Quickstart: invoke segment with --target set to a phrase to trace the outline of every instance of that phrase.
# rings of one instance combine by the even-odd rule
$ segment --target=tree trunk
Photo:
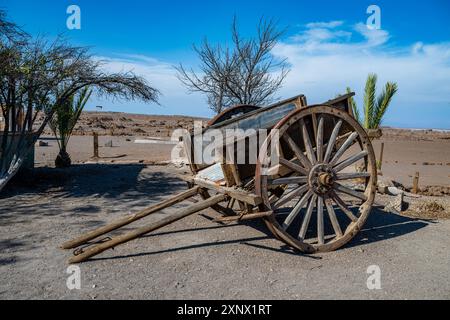
[[[66,168],[71,166],[71,160],[70,156],[65,149],[61,149],[55,160],[55,166],[58,168]]]

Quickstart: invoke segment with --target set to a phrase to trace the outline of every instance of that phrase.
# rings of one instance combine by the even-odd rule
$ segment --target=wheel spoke
[[[235,198],[231,198],[227,205],[227,209],[233,208],[235,203]]]
[[[333,200],[339,207],[349,218],[351,221],[356,222],[358,219],[347,206],[343,200],[334,192],[330,195]]]
[[[326,199],[325,202],[326,207],[334,230],[337,237],[342,237],[343,234],[340,226],[338,221],[330,199]]]
[[[320,117],[319,123],[318,126],[316,143],[317,151],[317,156],[318,162],[322,162],[323,158],[323,125],[324,127],[323,121],[324,123],[323,117]]]
[[[330,162],[331,165],[334,165],[344,153],[352,144],[358,135],[358,133],[357,132],[353,132],[347,139],[344,143],[336,153],[333,158]]]
[[[328,162],[330,158],[338,135],[342,124],[342,120],[339,120],[337,124],[335,126],[333,130],[329,140],[327,146],[326,152],[323,160],[326,164]]]
[[[292,162],[280,157],[279,162],[284,166],[296,172],[298,172],[304,175],[308,175],[308,171],[304,168]]]
[[[324,244],[324,229],[323,210],[323,199],[322,197],[318,197],[317,204],[317,230],[318,244],[320,245]]]
[[[309,160],[300,149],[293,139],[287,134],[287,131],[283,136],[283,138],[288,144],[298,159],[304,167],[310,169],[312,166],[311,162]]]
[[[275,179],[269,182],[269,186],[289,184],[299,184],[306,183],[307,181],[307,177],[305,176],[293,176],[295,177],[291,177],[281,178]]]
[[[356,191],[352,189],[342,185],[338,183],[334,183],[334,187],[336,190],[341,192],[352,196],[362,200],[366,202],[367,198],[362,192]]]
[[[283,229],[286,230],[296,217],[300,211],[312,195],[313,193],[310,189],[299,201],[296,205],[283,223]]]
[[[335,171],[338,172],[368,155],[368,151],[364,150],[360,152],[359,153],[352,156],[336,165],[334,168]]]
[[[303,119],[301,119],[300,123],[302,130],[302,134],[304,142],[307,155],[311,163],[314,164],[317,162],[316,159],[315,155],[311,142],[310,137]]]
[[[336,180],[347,180],[363,178],[367,178],[371,176],[370,173],[366,172],[357,172],[353,173],[340,173],[336,175]]]
[[[283,197],[278,200],[273,206],[273,209],[277,209],[288,202],[294,198],[298,196],[302,196],[308,189],[308,185],[304,185],[291,191]]]
[[[299,232],[299,237],[301,240],[305,239],[306,234],[309,224],[312,214],[313,209],[317,200],[317,195],[313,195],[313,196],[310,201],[308,206],[307,211],[303,220],[300,231]]]

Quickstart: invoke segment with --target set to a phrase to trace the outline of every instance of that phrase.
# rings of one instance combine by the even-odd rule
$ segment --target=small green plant
[[[351,97],[351,105],[355,118],[367,129],[378,129],[382,122],[384,116],[394,96],[398,90],[398,85],[394,82],[387,82],[382,92],[376,98],[376,92],[377,74],[369,74],[366,81],[364,96],[364,118],[362,119],[358,108],[354,99]],[[347,86],[347,93],[352,92],[352,90]]]
[[[58,144],[60,150],[58,155],[55,160],[55,166],[59,168],[68,167],[71,165],[71,160],[70,156],[67,152],[67,146],[75,126],[92,92],[87,86],[77,93],[79,94],[72,95],[64,104],[56,106],[56,111],[53,117],[49,122],[49,126],[57,138]]]

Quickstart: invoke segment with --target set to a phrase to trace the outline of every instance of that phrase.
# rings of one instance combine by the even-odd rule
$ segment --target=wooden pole
[[[413,180],[413,186],[412,193],[417,194],[419,191],[419,172],[416,172],[414,177]]]
[[[83,235],[73,240],[64,243],[61,247],[64,249],[72,249],[77,247],[85,243],[102,235],[117,229],[156,212],[182,201],[197,194],[199,190],[198,185],[188,190],[163,201],[157,204],[144,209],[137,213],[123,218],[113,222],[107,225],[94,230]]]
[[[274,212],[270,211],[265,211],[267,212],[262,212],[245,214],[241,216],[230,216],[220,217],[213,220],[215,222],[227,222],[242,221],[249,220],[266,217],[271,215]]]
[[[98,134],[97,132],[93,132],[93,141],[94,153],[93,157],[96,158],[100,157],[99,156],[98,147],[99,146],[98,141]]]
[[[382,142],[381,145],[380,153],[379,157],[378,170],[381,170],[382,168],[383,159],[384,147],[384,142]]]
[[[108,241],[91,247],[82,253],[69,259],[69,263],[72,264],[82,262],[108,249],[124,243],[137,238],[141,236],[165,226],[176,221],[212,206],[227,199],[227,195],[219,194],[199,203],[195,204],[184,209],[175,214],[166,217],[158,221],[120,236],[115,237]]]

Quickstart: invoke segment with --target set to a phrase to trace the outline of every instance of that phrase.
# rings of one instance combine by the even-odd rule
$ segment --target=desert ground
[[[383,138],[374,142],[375,151],[378,156],[381,143],[385,144],[381,178],[392,182],[409,192],[415,172],[420,172],[421,195],[404,197],[408,208],[399,213],[388,208],[393,196],[377,194],[376,204],[363,230],[349,243],[336,252],[305,255],[292,251],[270,234],[263,223],[258,221],[224,224],[213,222],[217,214],[211,210],[205,210],[148,235],[108,251],[81,265],[81,290],[70,290],[66,287],[68,259],[72,253],[58,248],[63,242],[124,215],[138,211],[188,187],[180,177],[190,175],[187,167],[170,163],[170,154],[174,146],[168,139],[175,128],[191,128],[194,118],[100,113],[85,113],[69,144],[73,167],[66,169],[55,169],[53,163],[58,151],[57,144],[48,130],[42,137],[42,145],[36,144],[36,168],[25,177],[18,175],[0,196],[0,299],[241,299],[450,299],[450,137],[450,133],[431,130],[406,130],[383,128]],[[381,270],[381,289],[369,290],[367,286],[367,267],[377,264]],[[126,227],[127,230],[162,217],[190,203],[184,202],[172,208]],[[100,133],[100,159],[93,159],[92,129]],[[141,144],[134,141],[143,139],[162,142]]]

